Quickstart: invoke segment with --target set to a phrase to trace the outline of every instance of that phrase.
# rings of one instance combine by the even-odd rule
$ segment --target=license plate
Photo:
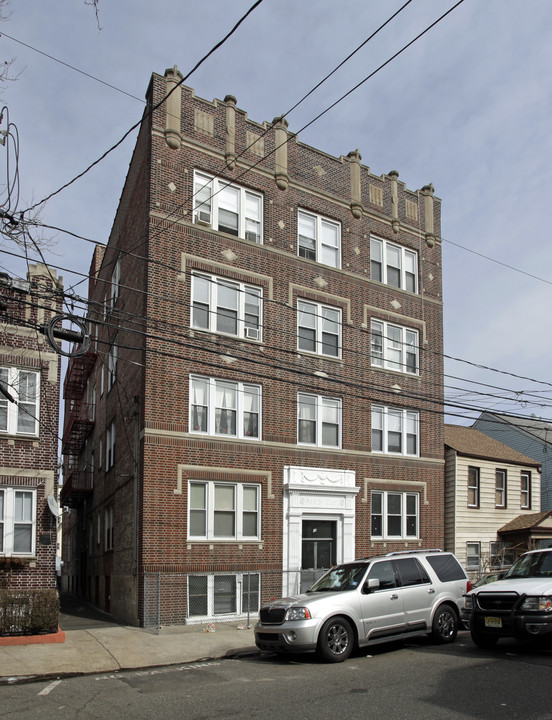
[[[486,627],[495,628],[501,628],[502,626],[502,621],[500,617],[485,616],[485,625]]]

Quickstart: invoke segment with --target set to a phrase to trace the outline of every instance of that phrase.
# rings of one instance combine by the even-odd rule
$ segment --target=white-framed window
[[[468,495],[468,507],[473,508],[479,508],[480,504],[480,467],[468,466],[468,483],[467,487]]]
[[[481,542],[466,542],[466,568],[469,570],[481,570]]]
[[[388,454],[398,454],[410,456],[419,456],[419,412],[409,410],[373,405],[371,415],[372,437],[372,452]]]
[[[520,501],[521,503],[521,509],[531,509],[531,471],[521,471],[520,475],[521,491]]]
[[[110,470],[114,466],[115,460],[115,455],[116,433],[115,423],[113,422],[107,427],[106,434],[106,468],[105,466],[106,471]]]
[[[341,444],[341,425],[342,403],[341,399],[303,393],[298,393],[298,443],[312,446],[340,448]]]
[[[262,316],[262,289],[254,286],[224,278],[193,272],[192,277],[192,327],[204,330],[255,340],[261,340]]]
[[[36,509],[37,495],[36,490],[10,487],[2,487],[0,491],[0,555],[8,557],[17,556],[34,556],[36,548]]]
[[[263,231],[263,196],[246,188],[231,184],[224,180],[194,171],[194,220],[208,224],[214,229],[257,243],[262,243]]]
[[[109,304],[111,310],[116,303],[119,296],[120,290],[120,257],[115,262],[111,276],[111,284]]]
[[[413,539],[419,536],[419,494],[413,492],[371,491],[371,537],[378,539]]]
[[[106,507],[104,511],[105,537],[105,550],[113,550],[114,544],[114,515],[113,506],[111,505]]]
[[[204,433],[210,435],[218,435],[251,439],[261,439],[261,386],[252,384],[192,375],[190,379],[190,411],[189,426],[191,432]]]
[[[341,309],[318,303],[297,300],[298,349],[305,351],[337,358],[341,357]]]
[[[260,573],[240,573],[197,575],[188,575],[188,609],[187,616],[193,621],[199,622],[205,619],[223,616],[237,616],[248,613],[255,615],[260,609]]]
[[[118,349],[118,345],[114,342],[109,351],[108,355],[108,359],[107,378],[108,378],[107,387],[108,393],[115,383],[117,375]]]
[[[341,267],[341,250],[340,223],[321,216],[301,210],[298,210],[298,256],[337,268]]]
[[[395,371],[413,374],[419,374],[419,336],[418,331],[379,320],[371,319],[371,365]]]
[[[260,513],[261,491],[260,485],[249,483],[233,483],[213,481],[203,481],[189,480],[188,509],[188,539],[193,540],[235,540],[239,541],[260,539]]]
[[[498,508],[507,508],[507,471],[503,469],[496,469],[495,474],[495,506]]]
[[[39,428],[39,410],[40,376],[39,372],[12,367],[0,367],[0,386],[4,392],[0,392],[0,431],[15,435],[28,435],[37,436]]]
[[[370,242],[371,279],[398,288],[414,293],[418,293],[418,254],[414,251],[379,238],[371,237]]]

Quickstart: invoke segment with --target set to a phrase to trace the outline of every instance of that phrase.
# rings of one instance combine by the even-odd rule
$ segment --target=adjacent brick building
[[[56,587],[56,551],[59,508],[57,504],[58,480],[59,399],[60,395],[61,358],[38,329],[62,311],[62,286],[54,271],[38,264],[29,266],[27,280],[13,279],[6,275],[0,277],[0,587],[11,589],[39,589]]]
[[[65,383],[66,419],[63,444],[66,466],[62,501],[74,509],[64,530],[65,586],[132,623],[149,624],[149,604],[154,601],[162,624],[238,617],[271,596],[295,590],[328,564],[401,549],[443,546],[444,477],[443,464],[443,357],[440,205],[431,185],[410,192],[395,173],[373,176],[357,150],[338,158],[301,143],[282,119],[258,124],[237,107],[235,97],[208,102],[178,83],[181,77],[176,67],[153,77],[147,93],[148,102],[109,241],[95,250],[90,273],[89,320],[95,344],[87,355],[71,360]]]

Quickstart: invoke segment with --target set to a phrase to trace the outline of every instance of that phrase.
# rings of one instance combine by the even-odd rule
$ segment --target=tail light
[[[470,592],[473,588],[472,584],[470,580],[467,580],[467,585],[466,592]]]

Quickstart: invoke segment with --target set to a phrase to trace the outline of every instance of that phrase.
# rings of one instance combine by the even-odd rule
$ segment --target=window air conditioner
[[[259,330],[258,328],[250,327],[245,327],[245,337],[249,339],[253,339],[258,340],[259,338]]]
[[[198,223],[210,225],[211,221],[211,213],[204,210],[200,210],[195,212],[194,218],[196,223]]]

